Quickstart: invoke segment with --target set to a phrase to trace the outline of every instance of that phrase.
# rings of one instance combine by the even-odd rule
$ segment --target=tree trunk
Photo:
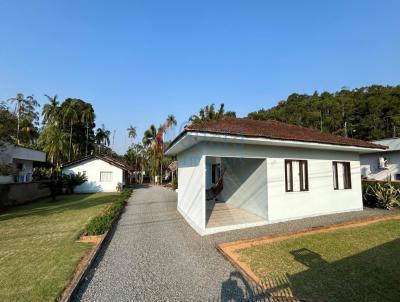
[[[88,154],[88,136],[89,132],[88,134],[89,125],[87,123],[86,141],[86,146],[85,151],[86,157]]]
[[[68,159],[70,162],[71,158],[71,154],[72,142],[72,130],[73,124],[71,119],[70,126],[70,136],[69,151]]]

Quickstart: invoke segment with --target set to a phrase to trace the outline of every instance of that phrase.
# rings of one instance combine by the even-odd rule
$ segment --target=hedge
[[[126,202],[132,193],[132,189],[124,189],[120,195],[116,196],[112,204],[110,205],[102,212],[97,216],[91,219],[91,220],[86,227],[85,234],[91,236],[96,235],[100,235],[106,232],[110,228],[112,223],[116,218],[122,211]]]

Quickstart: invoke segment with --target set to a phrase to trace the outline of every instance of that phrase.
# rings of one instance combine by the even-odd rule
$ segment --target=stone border
[[[110,227],[104,234],[96,236],[83,236],[77,241],[88,243],[94,243],[93,247],[83,258],[79,263],[75,271],[74,276],[62,293],[56,300],[62,302],[70,302],[72,297],[75,295],[85,278],[88,274],[94,262],[100,251],[104,246],[104,245],[114,232],[120,217],[124,211],[127,203],[130,197],[126,201],[122,211],[116,216],[112,222]]]
[[[339,229],[344,229],[363,226],[389,220],[400,220],[400,214],[394,214],[390,215],[381,215],[364,219],[355,220],[347,222],[325,226],[307,228],[292,232],[256,238],[254,239],[240,240],[216,245],[216,249],[236,268],[256,284],[267,290],[266,284],[253,272],[248,264],[239,260],[239,255],[237,254],[237,250],[242,249],[256,245],[297,238],[313,234],[332,232]]]

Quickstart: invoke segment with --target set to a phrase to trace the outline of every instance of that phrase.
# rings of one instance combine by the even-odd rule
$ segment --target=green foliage
[[[400,185],[398,184],[394,185],[393,183],[389,182],[363,182],[363,200],[365,205],[389,210],[395,207],[400,207]]]
[[[249,118],[260,120],[271,119],[313,128],[320,129],[325,132],[367,140],[379,139],[389,137],[396,136],[400,128],[400,86],[382,86],[374,85],[351,90],[343,89],[337,92],[333,93],[324,92],[320,94],[316,92],[312,95],[294,93],[288,97],[286,101],[282,101],[276,106],[268,110],[264,109],[248,114]]]
[[[91,104],[79,99],[69,98],[61,103],[57,101],[57,96],[52,97],[45,95],[50,102],[44,105],[42,113],[44,126],[39,138],[39,142],[40,146],[48,155],[49,160],[54,164],[59,167],[61,163],[69,159],[73,159],[84,156],[95,149],[95,137],[94,133],[95,123],[95,114]]]
[[[13,143],[15,142],[15,138],[17,125],[17,118],[14,114],[9,111],[7,107],[4,103],[0,103],[0,149],[6,143]]]
[[[223,102],[218,110],[218,111],[215,110],[215,106],[214,104],[208,105],[203,108],[201,108],[198,115],[193,115],[189,117],[189,121],[193,123],[194,124],[198,124],[211,121],[213,120],[217,120],[221,119],[225,117],[236,117],[236,113],[232,111],[225,111]]]
[[[21,93],[19,93],[14,97],[7,100],[14,106],[14,114],[17,120],[17,126],[15,132],[16,134],[14,142],[17,144],[20,144],[30,146],[35,146],[36,141],[39,135],[39,114],[36,109],[40,106],[36,99],[32,96],[25,96]]]
[[[112,223],[121,212],[124,207],[125,203],[132,193],[132,189],[124,189],[121,194],[115,197],[112,204],[105,209],[101,214],[95,217],[90,221],[86,227],[85,233],[90,236],[91,235],[100,235],[106,232],[110,228]]]
[[[87,179],[86,175],[80,174],[63,174],[62,177],[62,182],[65,188],[69,194],[73,194],[74,192],[75,187],[82,184],[87,181]]]

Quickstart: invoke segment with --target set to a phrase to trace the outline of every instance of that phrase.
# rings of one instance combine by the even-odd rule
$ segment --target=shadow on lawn
[[[28,204],[16,206],[7,210],[0,214],[0,221],[3,221],[15,218],[20,218],[22,217],[35,215],[40,216],[45,216],[57,214],[61,213],[65,211],[82,210],[94,206],[96,206],[111,202],[110,195],[94,197],[93,194],[74,194],[72,195],[66,195],[58,196],[57,200],[53,202],[48,198],[36,201]]]
[[[309,268],[302,272],[295,274],[288,274],[279,280],[265,280],[266,284],[276,284],[268,289],[269,293],[284,289],[288,292],[290,292],[296,297],[300,297],[308,301],[400,301],[400,288],[398,284],[400,276],[400,238],[392,241],[373,248],[349,257],[330,263],[324,260],[319,254],[307,249],[302,249],[291,251],[295,260]]]

